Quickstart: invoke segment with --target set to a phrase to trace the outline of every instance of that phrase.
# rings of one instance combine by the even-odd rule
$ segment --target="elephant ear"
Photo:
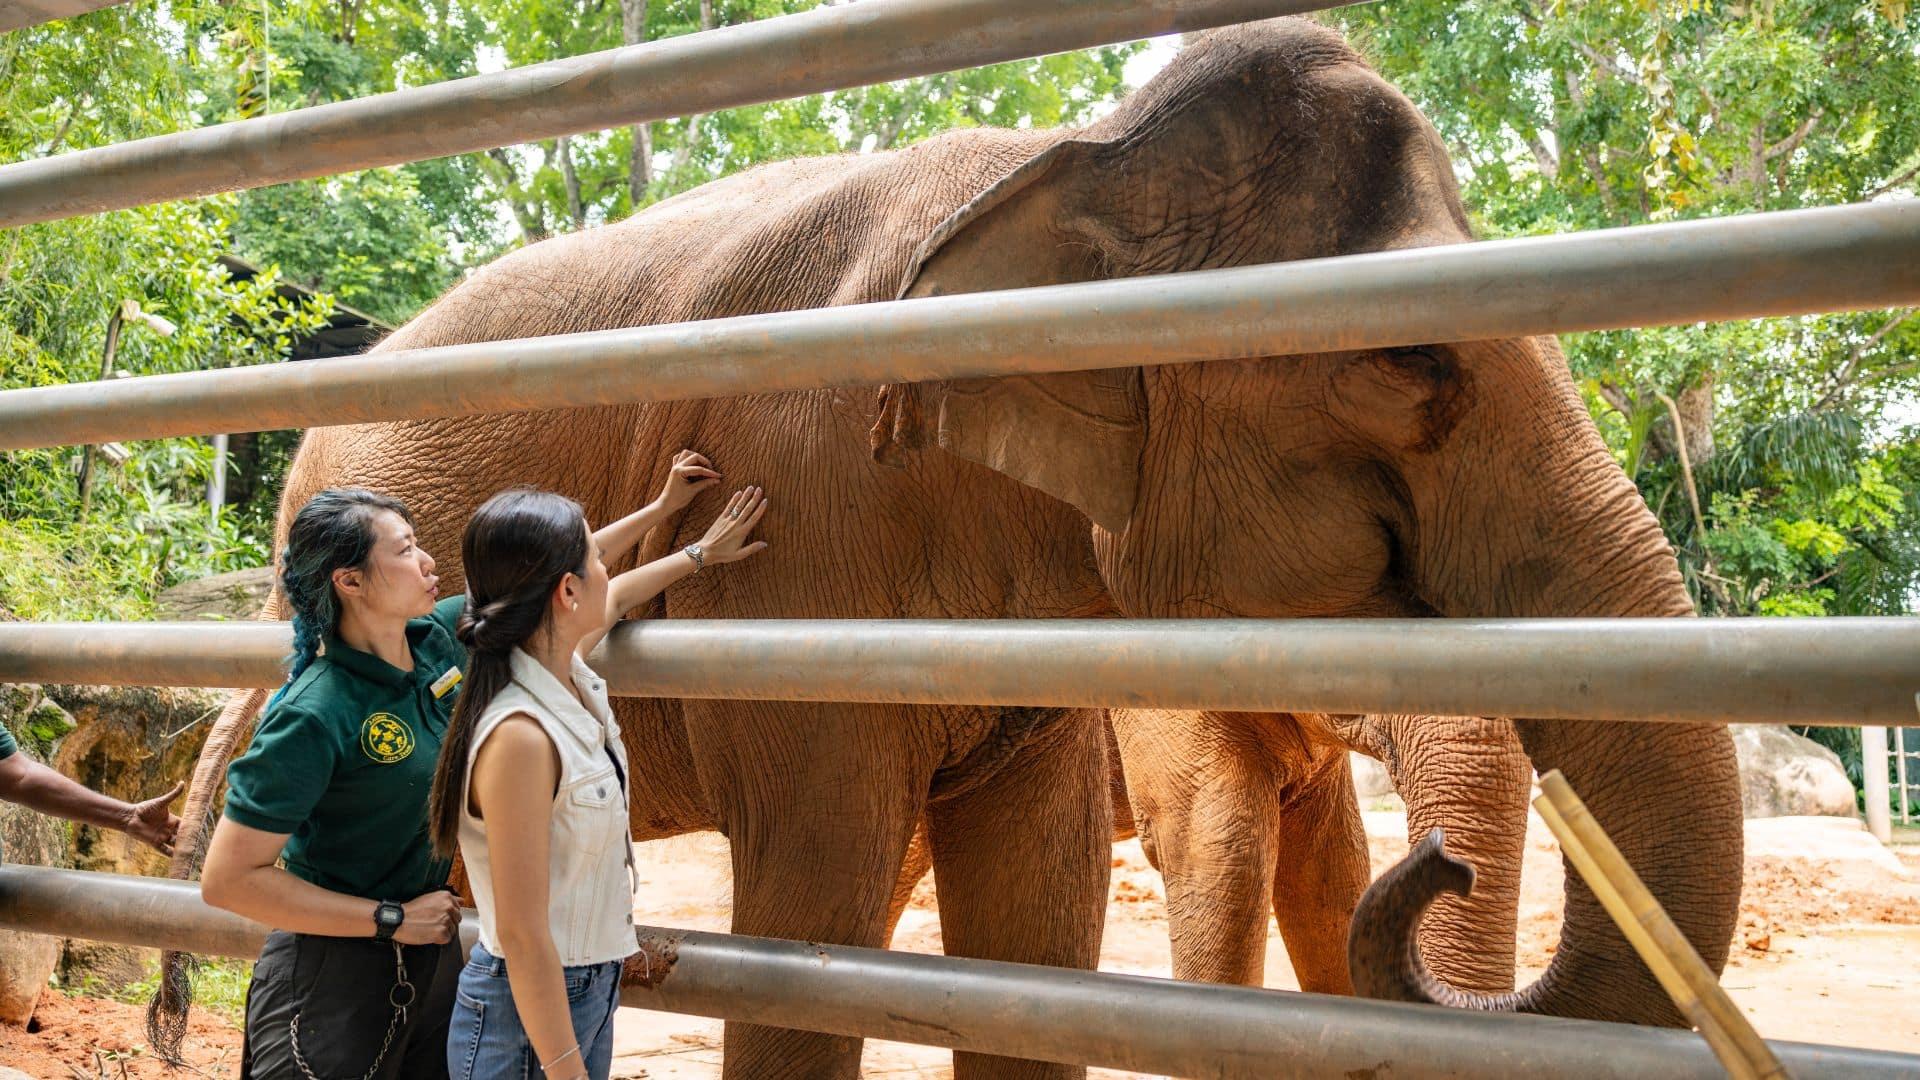
[[[961,379],[882,387],[880,415],[869,436],[875,460],[896,465],[933,439],[942,450],[986,466],[1077,507],[1094,522],[1116,533],[1124,528],[1134,508],[1145,428],[1141,376],[1137,366],[1109,370]],[[1081,210],[1075,198],[1096,143],[1069,139],[1034,157],[951,215],[919,247],[898,293],[902,299],[1086,281],[1101,277],[1103,264],[1116,239],[1097,217]]]

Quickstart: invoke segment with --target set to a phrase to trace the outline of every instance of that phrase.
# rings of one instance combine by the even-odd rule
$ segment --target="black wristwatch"
[[[376,931],[375,940],[385,942],[391,940],[394,934],[404,921],[405,913],[402,904],[390,901],[381,901],[376,908],[375,917]]]

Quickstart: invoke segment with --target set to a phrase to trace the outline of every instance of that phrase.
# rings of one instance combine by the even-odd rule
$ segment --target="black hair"
[[[280,586],[292,609],[293,651],[288,658],[288,681],[268,700],[269,709],[316,659],[322,642],[337,630],[342,607],[331,580],[336,570],[364,566],[378,538],[372,523],[380,512],[392,512],[410,525],[414,522],[405,504],[396,498],[361,488],[328,488],[316,493],[294,516],[281,557]]]
[[[547,625],[550,597],[567,573],[585,577],[589,548],[583,510],[577,502],[554,493],[518,487],[495,495],[479,508],[468,523],[462,542],[462,560],[467,583],[467,606],[456,626],[456,637],[468,648],[468,666],[462,690],[442,743],[430,796],[430,834],[436,853],[449,858],[456,848],[474,726],[495,696],[512,681],[510,651],[527,643]]]

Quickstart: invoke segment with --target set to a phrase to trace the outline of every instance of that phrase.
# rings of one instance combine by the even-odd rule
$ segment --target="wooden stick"
[[[1788,1073],[1725,991],[1689,941],[1670,918],[1557,769],[1540,778],[1541,795],[1532,803],[1561,843],[1563,851],[1680,1010],[1709,1043],[1717,1058],[1735,1080],[1788,1080]]]

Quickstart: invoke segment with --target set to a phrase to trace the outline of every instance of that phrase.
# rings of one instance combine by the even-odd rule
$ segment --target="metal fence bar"
[[[93,11],[122,4],[128,0],[8,0],[0,3],[0,32],[11,31],[51,21],[70,18]]]
[[[630,622],[616,629],[592,660],[616,693],[629,696],[1049,706],[1163,707],[1245,711],[1523,716],[1537,718],[1857,725],[1906,720],[1920,679],[1920,618],[1826,618],[1822,619],[1356,620],[669,620]],[[290,635],[284,623],[214,624],[0,623],[0,682],[111,683],[237,687],[278,685]]]
[[[450,416],[520,409],[604,405],[936,379],[1294,354],[1920,303],[1920,201],[1909,200],[1459,245],[1111,281],[818,309],[580,334],[479,343],[332,359],[0,392],[0,450],[221,432]]]
[[[1046,0],[869,0],[394,92],[0,167],[0,227],[470,152],[572,134],[1124,41],[1340,6],[1352,0]]]
[[[650,977],[624,989],[623,1005],[996,1054],[1182,1076],[1239,1077],[1385,1075],[1401,1078],[1450,1077],[1656,1080],[1722,1076],[1707,1046],[1691,1033],[1592,1022],[1503,1015],[840,946],[643,927],[636,930]],[[183,882],[21,866],[0,866],[0,927],[215,955],[256,956],[266,928],[203,904],[196,886]],[[1894,1077],[1920,1074],[1920,1056],[1784,1042],[1770,1044],[1795,1076]]]

